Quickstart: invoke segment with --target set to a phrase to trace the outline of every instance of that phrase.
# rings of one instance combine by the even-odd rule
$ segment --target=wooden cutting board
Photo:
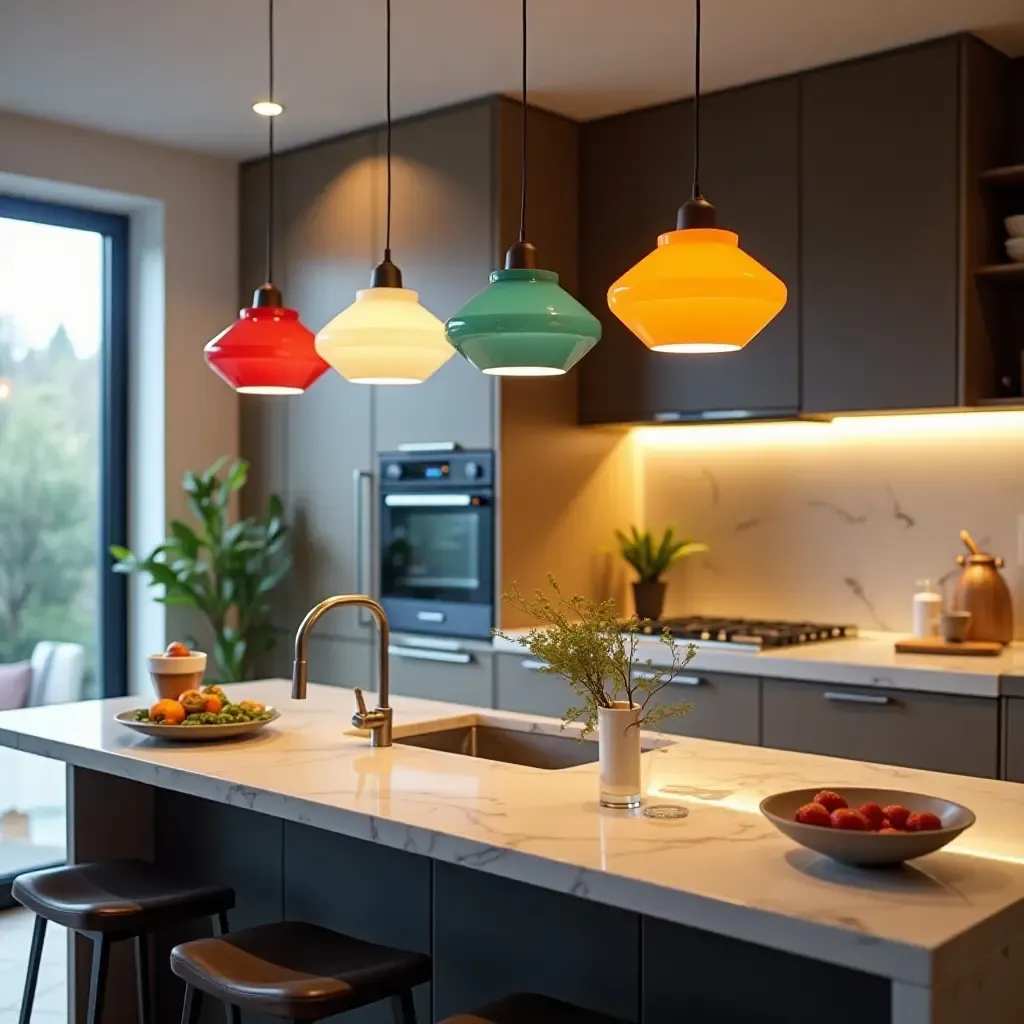
[[[923,638],[911,637],[895,642],[896,653],[905,653],[974,656],[996,656],[1004,650],[1003,645],[993,641],[974,641],[968,640],[957,643],[948,642],[940,638]]]

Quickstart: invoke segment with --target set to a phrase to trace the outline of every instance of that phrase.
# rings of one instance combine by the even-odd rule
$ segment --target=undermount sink
[[[579,740],[571,736],[502,727],[498,725],[479,723],[394,736],[393,743],[454,754],[548,770],[557,770],[597,762],[599,754],[598,743],[594,740]],[[642,748],[645,752],[661,744],[642,736]]]

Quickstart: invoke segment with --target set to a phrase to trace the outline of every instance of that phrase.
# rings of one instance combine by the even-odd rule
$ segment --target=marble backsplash
[[[679,562],[668,578],[667,612],[817,620],[855,624],[868,629],[909,630],[915,580],[947,577],[947,592],[955,580],[955,557],[964,549],[957,534],[966,527],[981,547],[1006,559],[1005,576],[1014,596],[1018,639],[1024,634],[1024,413],[1001,412],[836,420],[830,424],[794,423],[642,428],[634,432],[646,524],[658,528],[671,523],[689,537],[709,543],[711,552]]]

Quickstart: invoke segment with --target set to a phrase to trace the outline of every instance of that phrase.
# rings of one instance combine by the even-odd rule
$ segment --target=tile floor
[[[28,910],[18,909],[0,911],[0,1024],[16,1024],[21,1000],[34,921],[34,917]],[[67,1021],[66,978],[67,941],[65,929],[48,924],[32,1020],[32,1024],[63,1024]]]

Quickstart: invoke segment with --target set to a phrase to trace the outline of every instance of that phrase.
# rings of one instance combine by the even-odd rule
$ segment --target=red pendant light
[[[269,150],[267,196],[266,282],[255,291],[252,306],[241,310],[237,321],[205,345],[204,354],[207,364],[237,392],[251,394],[298,394],[303,392],[329,368],[316,352],[314,335],[300,321],[296,310],[285,307],[281,292],[272,282],[274,203],[274,117],[283,112],[283,107],[274,101],[274,0],[268,0],[269,28],[269,99],[254,104],[254,109],[268,118]]]

